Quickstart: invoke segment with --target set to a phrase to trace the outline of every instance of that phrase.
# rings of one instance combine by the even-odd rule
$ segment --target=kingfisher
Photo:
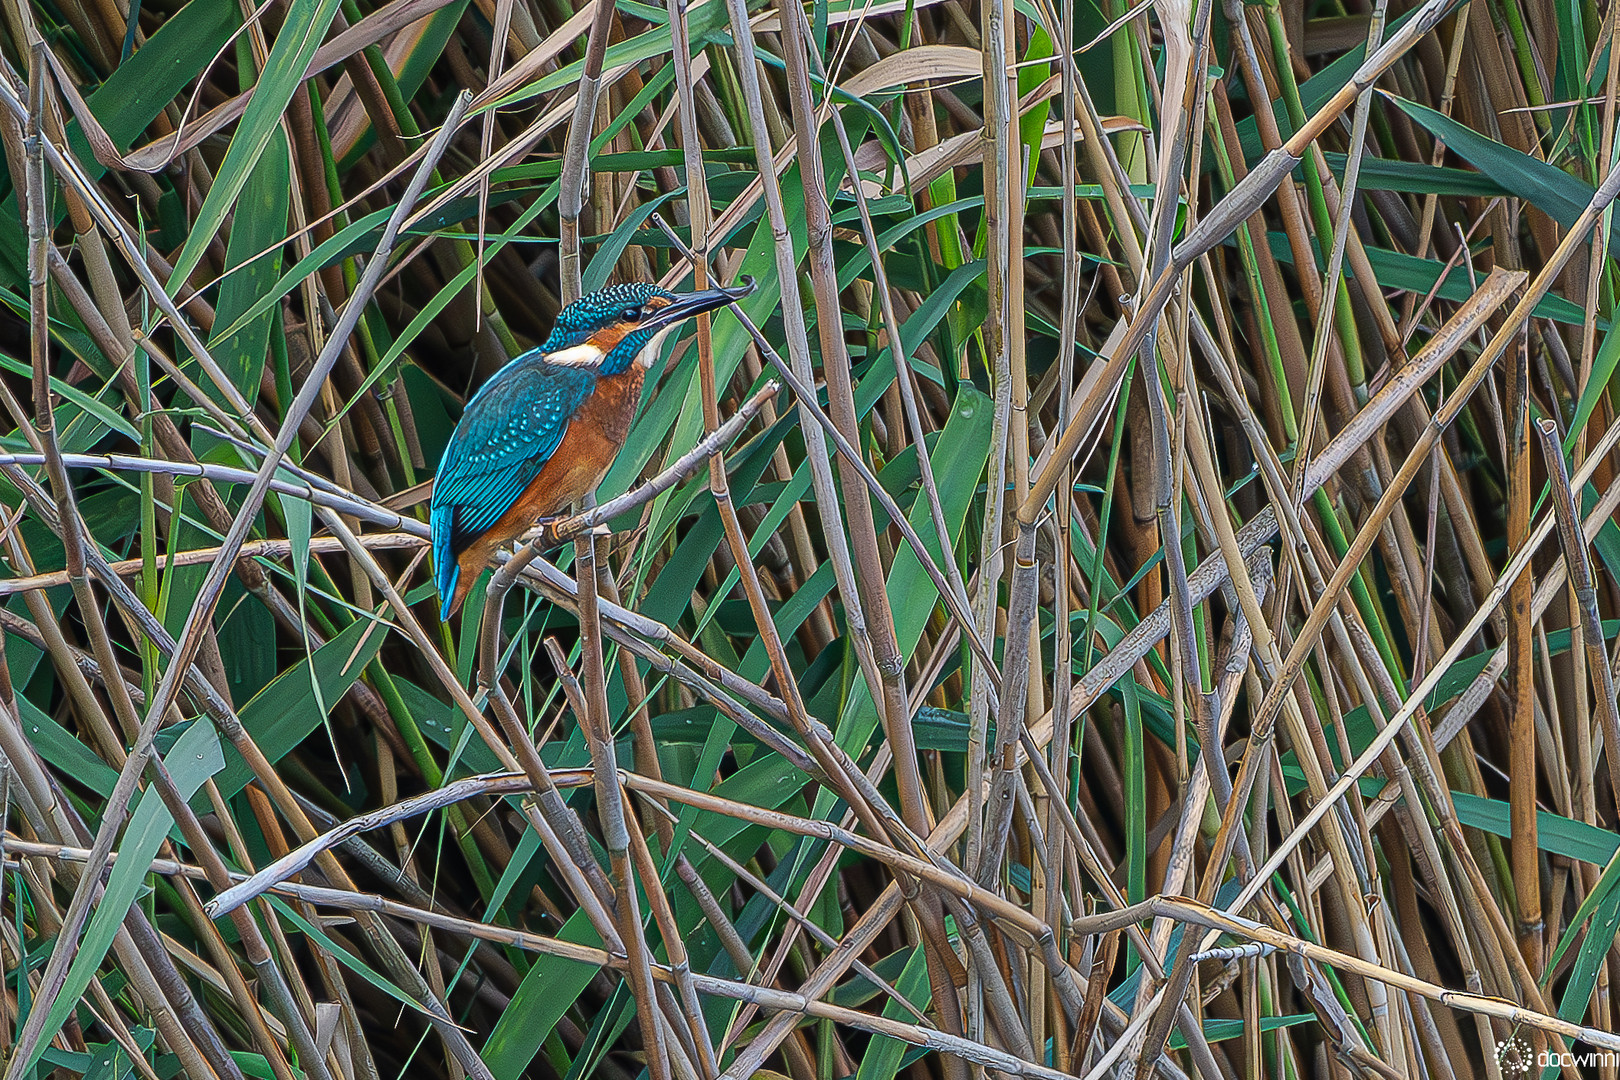
[[[442,619],[447,620],[459,608],[498,547],[518,537],[538,520],[553,517],[594,491],[625,443],[640,398],[646,371],[658,358],[662,342],[687,319],[737,301],[754,291],[753,280],[745,277],[738,286],[677,294],[651,283],[620,284],[591,294],[563,308],[547,341],[504,367],[471,398],[445,449],[436,476],[430,511],[430,530]]]

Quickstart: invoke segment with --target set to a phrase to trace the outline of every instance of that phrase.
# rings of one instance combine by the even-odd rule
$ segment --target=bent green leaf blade
[[[280,125],[285,110],[339,8],[339,0],[292,0],[283,24],[213,182],[196,215],[195,222],[175,263],[167,290],[175,296],[216,235]]]

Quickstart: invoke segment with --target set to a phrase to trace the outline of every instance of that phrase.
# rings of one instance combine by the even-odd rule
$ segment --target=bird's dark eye
[[[643,308],[638,306],[625,309],[622,313],[621,318],[626,321],[634,322],[638,322],[643,318],[644,314]]]

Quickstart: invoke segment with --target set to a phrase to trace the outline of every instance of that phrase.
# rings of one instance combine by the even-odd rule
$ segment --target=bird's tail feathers
[[[439,586],[442,599],[441,612],[441,621],[448,621],[459,605],[460,596],[457,586],[461,568],[452,561],[450,565],[450,571],[447,579],[441,575]]]
[[[458,607],[460,567],[451,546],[450,536],[454,509],[450,507],[435,507],[430,514],[435,580],[442,601],[441,620],[446,622]]]

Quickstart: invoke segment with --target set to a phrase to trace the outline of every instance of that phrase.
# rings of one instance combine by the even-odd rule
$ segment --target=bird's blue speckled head
[[[687,318],[724,306],[753,292],[753,280],[745,278],[738,287],[707,290],[679,295],[652,283],[640,282],[611,286],[586,296],[564,308],[542,349],[552,362],[593,367],[605,376],[625,372],[642,354]]]

